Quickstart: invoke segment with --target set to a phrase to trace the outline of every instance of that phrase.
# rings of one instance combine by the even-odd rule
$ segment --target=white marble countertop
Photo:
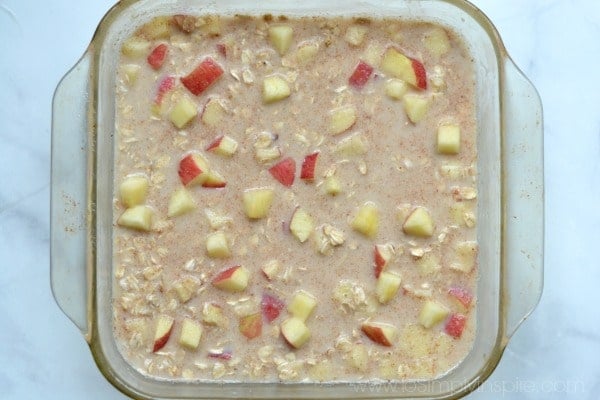
[[[546,218],[545,291],[539,306],[513,337],[496,371],[480,390],[470,395],[469,399],[505,398],[510,399],[597,399],[600,388],[600,260],[595,248],[600,244],[600,56],[600,3],[596,0],[473,0],[496,24],[510,54],[538,89],[544,105]],[[53,299],[49,283],[49,215],[51,98],[58,81],[84,52],[98,22],[111,5],[112,0],[74,1],[0,0],[0,221],[0,399],[124,399],[100,374],[79,331],[60,311]]]

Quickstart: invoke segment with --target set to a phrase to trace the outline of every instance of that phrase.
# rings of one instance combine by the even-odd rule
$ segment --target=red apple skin
[[[217,50],[225,59],[227,55],[227,49],[225,45],[223,44],[217,44],[216,47]]]
[[[155,70],[157,70],[161,68],[165,60],[168,50],[167,44],[160,44],[152,50],[152,52],[148,55],[147,60],[148,64]]]
[[[236,270],[240,268],[240,266],[236,265],[222,271],[214,278],[213,278],[212,282],[213,284],[218,283],[229,278],[234,274]]]
[[[230,350],[225,350],[221,352],[209,352],[207,357],[212,358],[226,360],[230,360],[232,357],[232,351]]]
[[[419,88],[424,90],[427,89],[427,82],[426,71],[423,64],[420,61],[410,58],[415,76],[416,80],[416,86]]]
[[[274,296],[267,294],[263,294],[262,298],[261,305],[262,312],[266,320],[270,323],[274,320],[279,316],[281,311],[286,305],[281,300]]]
[[[372,66],[362,61],[360,61],[352,74],[349,79],[349,84],[354,87],[358,89],[362,88],[367,82],[374,70]]]
[[[457,299],[465,308],[469,308],[472,302],[473,298],[472,294],[467,290],[463,288],[459,287],[450,287],[452,288],[448,289],[448,294],[453,297]]]
[[[181,79],[182,84],[193,94],[197,96],[203,92],[217,80],[220,78],[223,73],[223,69],[211,58],[207,57],[189,74]]]
[[[296,164],[294,160],[290,157],[284,159],[270,168],[269,171],[273,177],[286,187],[291,187],[294,181],[295,177]]]
[[[363,324],[361,327],[362,332],[374,342],[380,344],[384,346],[391,347],[392,345],[388,340],[383,333],[382,329],[380,327]]]
[[[219,146],[224,136],[225,135],[222,135],[215,139],[212,143],[207,146],[206,151],[211,151]]]
[[[174,323],[167,333],[160,338],[155,341],[154,344],[152,352],[156,352],[164,347],[168,341],[172,332]]]
[[[193,159],[193,155],[189,154],[181,160],[179,165],[178,174],[183,185],[186,186],[200,174],[203,172],[198,166]]]
[[[203,182],[201,186],[205,188],[209,188],[213,189],[218,188],[222,188],[226,187],[227,183],[223,181],[218,181],[212,182],[206,181],[208,182]]]
[[[316,152],[306,156],[303,161],[301,168],[301,172],[300,177],[303,180],[314,180],[314,173],[316,165],[317,160],[320,152]]]
[[[465,315],[460,314],[456,313],[451,315],[446,324],[444,329],[447,334],[455,338],[460,338],[466,324],[467,318]]]
[[[249,339],[255,338],[261,335],[262,331],[262,317],[260,313],[256,313],[240,318],[239,329],[242,334]]]
[[[387,262],[386,261],[379,252],[377,246],[375,246],[374,249],[374,256],[375,266],[374,271],[376,279],[377,277],[378,279],[380,275]]]
[[[175,78],[171,76],[166,76],[160,81],[154,101],[155,104],[159,105],[161,104],[165,94],[171,90],[172,90],[175,84]]]

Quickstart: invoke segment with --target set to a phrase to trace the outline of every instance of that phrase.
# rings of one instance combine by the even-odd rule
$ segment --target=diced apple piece
[[[172,123],[179,129],[181,129],[194,119],[198,113],[197,108],[195,103],[188,98],[184,96],[179,101],[172,109],[170,113],[169,117]]]
[[[422,89],[427,89],[427,82],[426,71],[422,63],[416,60],[406,56],[393,47],[389,47],[385,53],[381,65],[382,70],[393,77],[399,78],[417,88]]]
[[[198,346],[201,338],[202,332],[202,328],[200,324],[188,318],[185,318],[182,323],[181,333],[179,340],[179,344],[191,350],[195,350]]]
[[[222,188],[226,186],[226,182],[224,177],[220,174],[214,170],[209,170],[206,174],[204,181],[202,183],[202,187],[209,188]]]
[[[215,349],[212,349],[208,351],[207,357],[216,359],[225,360],[231,360],[233,355],[231,350],[227,349],[223,349],[219,350]]]
[[[460,338],[465,327],[467,319],[466,315],[458,314],[452,314],[446,324],[444,330],[447,334],[455,338]]]
[[[293,30],[290,26],[284,25],[278,25],[274,26],[271,26],[268,31],[269,39],[272,45],[277,51],[280,55],[284,55],[288,50],[291,44],[293,37]]]
[[[329,175],[331,176],[326,177],[324,184],[324,189],[327,194],[334,196],[340,193],[341,193],[342,189],[341,183],[338,178],[334,175]]]
[[[207,218],[212,229],[220,229],[229,224],[232,224],[233,220],[230,216],[220,214],[208,208],[204,210],[204,211]]]
[[[351,366],[362,372],[366,372],[368,368],[369,358],[368,352],[366,346],[361,344],[353,345],[350,351],[349,358],[349,362]]]
[[[255,153],[255,157],[260,163],[264,163],[278,159],[281,155],[281,149],[276,146],[268,148],[256,148]]]
[[[368,143],[367,139],[363,134],[359,132],[352,135],[342,140],[337,144],[336,148],[336,152],[344,156],[354,156],[363,155],[367,153],[368,149]]]
[[[381,44],[377,42],[369,43],[361,58],[367,63],[375,68],[380,66],[384,49]]]
[[[330,113],[329,130],[331,134],[335,135],[340,134],[348,130],[355,124],[356,120],[356,110],[354,106],[348,105],[332,110]]]
[[[349,79],[349,84],[354,87],[359,89],[363,87],[367,82],[374,70],[373,67],[363,61],[360,61],[355,68],[355,69]]]
[[[151,45],[151,43],[144,39],[136,36],[134,36],[125,41],[122,46],[121,50],[122,54],[128,57],[133,58],[140,58],[146,55]]]
[[[230,257],[231,253],[229,249],[228,242],[226,235],[222,232],[216,232],[207,236],[206,243],[206,247],[209,257],[216,258],[226,258]]]
[[[266,77],[263,81],[262,94],[263,103],[268,104],[273,103],[284,99],[290,96],[291,92],[290,88],[288,84],[283,78],[279,76],[274,75]]]
[[[359,25],[351,25],[346,31],[344,38],[346,42],[353,46],[360,46],[363,42],[368,31],[367,27]]]
[[[186,277],[174,283],[173,288],[177,294],[181,302],[184,303],[188,301],[192,298],[196,291],[198,287],[198,283],[195,278],[190,277]]]
[[[175,77],[171,76],[164,76],[161,80],[158,86],[154,100],[154,105],[161,105],[164,97],[168,92],[172,90],[175,85]]]
[[[291,187],[294,181],[295,177],[296,163],[291,157],[287,157],[271,167],[269,171],[272,176],[283,185],[287,187]]]
[[[314,223],[312,218],[306,211],[301,208],[297,208],[294,213],[290,222],[290,230],[295,237],[302,243],[304,243],[308,239],[314,228]]]
[[[185,188],[181,188],[173,192],[169,201],[168,208],[168,217],[174,217],[182,215],[192,211],[197,207],[190,193]]]
[[[125,64],[123,67],[123,71],[125,76],[126,82],[130,85],[134,85],[137,80],[141,66],[136,64]]]
[[[261,335],[262,331],[262,318],[261,313],[256,313],[247,315],[240,318],[239,323],[239,330],[243,335],[249,339],[255,338]]]
[[[441,266],[439,258],[437,255],[430,253],[426,253],[420,258],[416,262],[419,269],[420,274],[424,276],[428,276],[434,274],[440,270]]]
[[[395,100],[400,100],[404,96],[408,89],[407,84],[403,81],[399,79],[393,78],[386,81],[385,86],[385,92],[387,96]]]
[[[191,72],[186,76],[181,78],[182,84],[194,95],[198,96],[220,78],[223,73],[223,69],[211,57],[207,57]]]
[[[173,329],[174,321],[172,317],[165,315],[160,315],[156,325],[154,338],[153,343],[153,352],[156,352],[164,347],[169,339]]]
[[[392,272],[382,271],[377,281],[376,290],[376,295],[378,300],[381,304],[385,304],[389,302],[396,294],[400,287],[401,281],[401,277],[397,274]]]
[[[434,228],[433,221],[431,216],[428,210],[423,207],[416,207],[412,212],[407,218],[403,225],[403,230],[405,234],[420,237],[428,237],[432,236]]]
[[[153,19],[149,22],[142,26],[139,33],[143,36],[150,40],[163,39],[167,39],[170,35],[170,31],[171,17],[161,16]]]
[[[237,265],[239,266],[234,266],[222,271],[212,280],[212,284],[219,289],[224,290],[230,292],[238,292],[242,291],[247,287],[250,275],[249,270],[244,267]]]
[[[301,65],[306,65],[314,59],[317,54],[319,50],[319,44],[314,42],[308,42],[300,44],[296,53],[296,58],[297,62]]]
[[[421,121],[425,116],[429,108],[430,102],[430,98],[426,96],[412,93],[408,93],[403,96],[403,103],[405,111],[410,121],[415,124]]]
[[[274,190],[271,188],[257,188],[244,191],[243,196],[243,206],[247,217],[251,219],[257,219],[264,218],[267,214],[271,206],[274,196]]]
[[[478,250],[477,242],[473,241],[464,241],[457,244],[455,248],[455,257],[454,261],[450,263],[450,268],[466,273],[471,272],[474,267],[476,263],[477,250]]]
[[[205,303],[202,310],[203,322],[208,325],[217,326],[223,328],[227,328],[229,324],[227,317],[225,316],[221,307],[215,304],[211,303]]]
[[[311,315],[317,304],[317,299],[311,294],[305,291],[301,290],[295,294],[292,300],[288,306],[288,310],[294,317],[300,319],[298,320],[305,321]]]
[[[295,348],[300,348],[309,340],[311,335],[309,330],[301,319],[293,317],[284,321],[281,325],[281,332],[283,336],[288,343]]]
[[[431,31],[426,33],[423,40],[426,49],[432,54],[437,57],[439,57],[447,53],[450,49],[450,42],[447,34],[445,30],[438,27],[434,27]]]
[[[173,16],[173,21],[176,27],[183,32],[188,34],[193,32],[196,29],[198,20],[197,17],[192,16],[188,15],[182,15],[181,14]]]
[[[118,225],[132,229],[143,231],[147,231],[151,230],[152,225],[153,211],[149,206],[143,205],[139,205],[126,209],[117,220]]]
[[[446,307],[434,301],[428,300],[423,306],[419,315],[419,321],[422,326],[426,328],[430,328],[434,326],[440,322],[445,319],[449,312]]]
[[[206,150],[225,157],[229,157],[233,155],[237,150],[238,146],[238,142],[234,139],[226,135],[224,135],[215,139],[206,149]]]
[[[367,202],[359,208],[358,212],[354,218],[351,223],[352,228],[358,232],[368,237],[373,237],[377,234],[379,225],[379,212],[377,206],[371,202]]]
[[[306,156],[305,157],[302,164],[300,178],[303,180],[312,180],[314,179],[316,163],[319,155],[319,151],[313,153]]]
[[[267,261],[264,265],[263,265],[261,269],[263,273],[268,280],[273,280],[276,276],[279,271],[281,266],[278,260],[274,259]]]
[[[366,322],[361,325],[362,332],[374,342],[384,346],[391,347],[396,340],[398,333],[397,328],[391,324],[376,322]]]
[[[202,113],[201,118],[202,122],[208,126],[212,127],[216,127],[220,124],[223,119],[225,115],[225,109],[219,100],[215,98],[211,98],[206,104]]]
[[[473,298],[472,294],[466,289],[461,287],[452,287],[448,290],[448,294],[465,310],[469,308],[472,302]]]
[[[460,149],[460,129],[458,125],[454,124],[450,124],[446,125],[442,125],[438,127],[437,138],[437,149],[438,153],[443,154],[457,154]]]
[[[383,270],[385,269],[393,256],[394,252],[393,245],[389,244],[381,244],[375,245],[374,249],[375,277],[378,278]]]
[[[266,320],[270,323],[274,320],[279,316],[281,311],[285,306],[284,302],[276,297],[268,294],[263,294],[261,302],[261,309],[264,316]]]
[[[157,70],[161,68],[165,60],[168,50],[167,45],[163,43],[154,48],[150,54],[148,55],[147,60],[148,64],[155,70]]]
[[[201,184],[205,181],[209,168],[208,163],[204,157],[198,153],[190,153],[183,158],[180,162],[178,170],[178,174],[183,185],[186,186],[191,186]]]
[[[145,202],[148,190],[149,184],[147,177],[140,175],[133,175],[127,177],[120,185],[119,189],[121,201],[125,207],[130,207],[142,204]]]

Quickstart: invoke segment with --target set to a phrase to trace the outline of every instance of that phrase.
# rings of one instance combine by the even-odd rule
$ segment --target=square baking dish
[[[51,280],[57,303],[82,332],[102,373],[122,392],[134,398],[188,399],[215,398],[458,398],[475,389],[489,376],[499,361],[510,336],[535,307],[542,291],[543,233],[543,160],[542,112],[539,98],[535,90],[510,59],[493,25],[479,10],[466,1],[452,0],[359,1],[346,2],[342,10],[335,1],[265,1],[258,4],[248,1],[143,1],[122,1],[113,7],[102,20],[86,53],[58,85],[53,104],[51,230]],[[386,383],[345,383],[323,384],[293,383],[197,383],[157,380],[141,374],[127,363],[118,350],[113,334],[112,318],[113,282],[113,194],[115,147],[114,143],[116,70],[122,43],[136,28],[156,16],[175,14],[257,15],[382,17],[431,22],[448,27],[461,37],[474,58],[478,131],[478,234],[477,331],[473,347],[465,360],[447,374],[437,379]]]

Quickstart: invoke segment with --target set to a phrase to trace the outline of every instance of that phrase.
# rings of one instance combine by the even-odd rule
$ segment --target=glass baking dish
[[[243,0],[204,1],[124,0],[115,5],[102,20],[87,51],[75,66],[58,85],[53,102],[51,227],[51,284],[57,304],[84,334],[100,370],[113,385],[129,396],[142,399],[293,398],[370,398],[458,398],[477,388],[494,370],[510,337],[535,307],[541,295],[543,278],[543,144],[541,103],[536,90],[512,62],[491,22],[476,7],[463,0],[374,0],[345,2],[342,10],[335,1],[268,0],[259,3]],[[317,384],[295,383],[278,384],[238,383],[234,384],[170,382],[149,378],[131,367],[120,354],[113,336],[112,319],[112,261],[115,88],[116,69],[122,42],[139,26],[157,15],[182,14],[260,14],[393,17],[433,22],[450,28],[461,36],[475,59],[476,101],[478,125],[478,216],[479,268],[477,316],[477,331],[473,347],[465,360],[443,377],[431,380],[365,384]]]

